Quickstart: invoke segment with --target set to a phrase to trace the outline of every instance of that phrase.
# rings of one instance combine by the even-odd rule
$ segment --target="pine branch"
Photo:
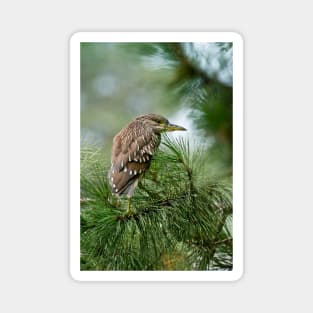
[[[188,141],[180,139],[175,140],[165,137],[163,146],[152,162],[151,167],[152,173],[148,172],[143,181],[144,189],[137,188],[132,201],[135,212],[131,215],[126,215],[123,206],[123,200],[118,200],[111,196],[106,176],[108,164],[100,157],[102,153],[95,153],[88,161],[84,161],[84,169],[82,173],[81,249],[82,253],[81,266],[83,270],[146,270],[163,269],[206,270],[220,266],[221,269],[230,269],[229,261],[232,257],[232,245],[231,230],[227,225],[226,221],[231,215],[231,187],[224,184],[210,181],[208,176],[204,181],[198,161],[205,157],[197,150],[195,154],[191,151]],[[157,183],[154,176],[156,171],[158,176]]]

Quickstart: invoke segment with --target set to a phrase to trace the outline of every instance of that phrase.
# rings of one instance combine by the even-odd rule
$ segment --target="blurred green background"
[[[82,145],[96,144],[104,148],[105,154],[109,158],[112,139],[115,134],[137,116],[146,113],[155,113],[163,115],[172,122],[184,126],[189,130],[183,135],[188,136],[192,144],[196,141],[206,145],[208,152],[226,168],[231,172],[232,156],[232,43],[81,43],[81,139]],[[181,133],[173,135],[181,136]]]

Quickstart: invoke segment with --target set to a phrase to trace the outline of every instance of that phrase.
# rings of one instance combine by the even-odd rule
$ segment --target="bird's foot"
[[[131,217],[135,215],[135,212],[131,209],[127,209],[126,213],[125,214],[126,216]]]
[[[128,216],[132,216],[136,213],[132,210],[131,205],[131,198],[128,198],[128,207],[126,211],[126,215]]]

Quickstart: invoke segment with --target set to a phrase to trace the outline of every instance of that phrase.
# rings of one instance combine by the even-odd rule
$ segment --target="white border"
[[[243,40],[239,34],[232,32],[79,32],[71,36],[70,43],[70,273],[73,279],[80,281],[234,281],[240,279],[243,273]],[[233,42],[233,170],[233,271],[228,271],[80,271],[80,46],[80,42]]]

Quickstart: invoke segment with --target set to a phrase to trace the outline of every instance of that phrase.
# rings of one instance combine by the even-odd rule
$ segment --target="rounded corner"
[[[238,282],[242,280],[244,276],[244,271],[242,268],[233,273],[233,275],[231,281],[234,282]]]
[[[232,32],[231,33],[234,39],[234,41],[236,41],[242,45],[243,45],[244,39],[242,34],[238,32],[234,32],[236,31]]]
[[[82,281],[80,277],[79,272],[72,270],[74,269],[69,269],[69,270],[68,274],[70,279],[75,282],[78,283],[76,282],[80,282]]]
[[[69,36],[69,41],[71,45],[77,42],[80,42],[80,39],[82,32],[78,31],[73,33]]]

